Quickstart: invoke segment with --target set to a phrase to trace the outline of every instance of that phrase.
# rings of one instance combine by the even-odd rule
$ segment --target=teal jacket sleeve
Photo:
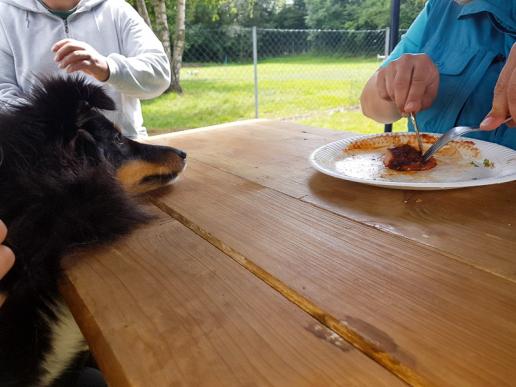
[[[381,67],[385,67],[391,62],[397,59],[404,54],[411,53],[421,53],[420,48],[422,44],[423,34],[428,20],[429,4],[427,3],[424,8],[416,18],[406,33],[402,37],[400,41],[391,53],[381,65]]]

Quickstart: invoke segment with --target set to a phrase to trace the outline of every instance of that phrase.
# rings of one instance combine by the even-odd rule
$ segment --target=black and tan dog
[[[52,386],[74,362],[83,345],[81,336],[68,310],[63,306],[58,293],[58,281],[60,274],[60,258],[75,247],[108,242],[128,232],[149,218],[134,201],[133,194],[147,191],[172,182],[184,168],[186,154],[178,149],[142,144],[124,137],[121,133],[99,110],[114,110],[115,105],[102,88],[79,78],[53,78],[44,81],[25,97],[25,102],[3,108],[0,112],[0,217],[8,226],[7,244],[14,250],[17,259],[14,267],[0,282],[0,291],[7,294],[6,302],[0,307],[0,386]]]

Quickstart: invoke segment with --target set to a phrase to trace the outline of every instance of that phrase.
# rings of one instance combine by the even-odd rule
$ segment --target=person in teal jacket
[[[509,117],[516,117],[516,46],[516,0],[430,0],[391,54],[367,83],[361,95],[361,107],[365,115],[379,122],[391,123],[410,113],[416,113],[419,126],[426,132],[442,133],[451,127],[460,125],[476,127],[480,126],[484,131],[471,134],[472,137],[496,143],[516,149],[516,121],[511,119],[506,125],[502,123]],[[409,130],[413,129],[409,123]]]

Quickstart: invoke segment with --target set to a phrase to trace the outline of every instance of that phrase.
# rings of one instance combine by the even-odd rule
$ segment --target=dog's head
[[[0,107],[0,218],[7,224],[9,231],[6,241],[17,255],[15,267],[0,282],[0,291],[19,286],[45,287],[48,279],[59,265],[58,256],[74,246],[106,242],[127,233],[150,218],[138,205],[131,195],[151,190],[172,182],[184,168],[186,154],[176,148],[143,144],[125,137],[115,125],[102,114],[102,110],[114,110],[114,102],[102,88],[81,78],[58,78],[46,79],[24,97],[24,101],[13,105]]]
[[[21,160],[29,160],[42,155],[47,158],[42,162],[50,162],[49,154],[45,155],[45,151],[54,153],[53,157],[59,157],[59,170],[65,163],[72,169],[100,166],[109,169],[128,193],[137,194],[149,191],[170,183],[175,180],[185,167],[186,161],[186,152],[171,147],[144,144],[123,136],[121,130],[102,114],[101,110],[115,110],[115,104],[102,87],[87,81],[81,77],[55,77],[40,81],[40,85],[36,86],[27,97],[27,102],[6,110],[2,115],[4,127],[10,123],[14,130],[3,130],[4,139],[2,142],[6,151],[11,140]],[[25,146],[20,145],[20,136],[24,136]],[[13,133],[21,128],[24,133]]]
[[[127,192],[133,194],[140,194],[160,187],[174,181],[184,169],[186,164],[186,153],[181,150],[172,147],[146,144],[125,137],[115,125],[96,110],[87,107],[80,118],[81,122],[74,136],[70,142],[70,147],[82,158],[92,163],[104,162],[109,164],[113,169],[116,177]]]

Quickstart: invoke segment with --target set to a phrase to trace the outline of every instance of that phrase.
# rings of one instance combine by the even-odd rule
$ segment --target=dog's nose
[[[180,157],[183,159],[186,159],[187,155],[184,151],[177,149],[175,149],[175,153]]]

